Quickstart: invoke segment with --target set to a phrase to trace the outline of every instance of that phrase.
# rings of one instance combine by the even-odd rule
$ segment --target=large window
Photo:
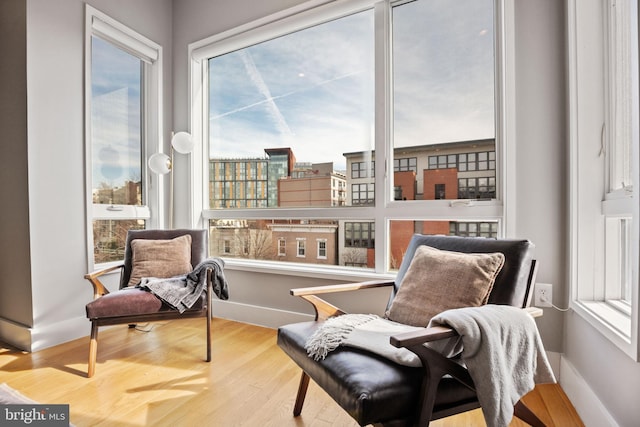
[[[87,151],[87,186],[90,190],[88,215],[91,226],[89,237],[93,250],[89,257],[91,265],[123,260],[126,231],[158,224],[158,218],[151,215],[151,206],[158,206],[160,193],[150,193],[145,157],[148,143],[153,140],[158,141],[159,131],[158,112],[160,107],[158,102],[152,103],[151,99],[159,100],[159,85],[160,47],[147,39],[99,12],[87,6],[86,70],[87,92],[86,141]]]
[[[329,264],[370,268],[383,274],[391,267],[393,222],[422,223],[435,220],[438,232],[450,233],[450,224],[491,224],[486,235],[505,236],[505,199],[501,179],[507,172],[500,167],[506,136],[502,104],[508,97],[504,86],[506,66],[500,65],[506,46],[498,36],[504,26],[494,18],[505,16],[502,0],[438,0],[396,1],[348,0],[312,7],[298,14],[288,10],[257,25],[221,34],[190,45],[193,89],[192,130],[205,141],[202,163],[194,168],[199,183],[194,194],[194,224],[200,212],[214,234],[221,232],[217,225],[230,220],[244,230],[226,232],[268,234],[270,252],[260,259]],[[318,256],[306,256],[305,238],[316,242],[320,228],[327,243],[317,245]],[[278,238],[298,249],[295,257],[283,254]],[[439,165],[442,155],[449,169],[431,169],[431,158]],[[472,199],[461,203],[452,201],[459,198]]]
[[[633,358],[638,360],[638,267],[639,251],[638,156],[640,101],[638,79],[638,1],[603,0],[590,4],[574,1],[569,2],[570,91],[571,179],[571,268],[572,307],[614,343]],[[596,50],[585,46],[600,46]]]

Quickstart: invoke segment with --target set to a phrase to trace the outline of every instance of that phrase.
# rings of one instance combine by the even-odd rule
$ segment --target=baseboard
[[[561,360],[561,353],[555,352],[550,352],[548,351],[546,352],[549,363],[554,374],[557,380],[560,376]]]
[[[31,351],[32,333],[32,329],[29,327],[0,317],[0,341],[1,341],[14,347],[24,351]]]
[[[80,316],[78,317],[64,320],[59,322],[48,324],[42,327],[35,326],[32,330],[31,337],[31,351],[37,351],[69,341],[89,335],[90,329],[90,322],[86,317]]]
[[[560,374],[559,381],[564,391],[567,395],[584,423],[586,427],[619,427],[619,426],[598,398],[589,385],[571,363],[570,361],[563,356],[560,357]]]
[[[275,309],[252,305],[226,301],[214,300],[212,306],[213,316],[236,321],[275,329],[286,324],[313,320],[313,316],[301,313]]]

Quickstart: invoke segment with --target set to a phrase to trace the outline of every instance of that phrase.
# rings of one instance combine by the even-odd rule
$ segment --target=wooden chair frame
[[[97,318],[91,319],[91,329],[87,378],[94,376],[96,366],[98,342],[98,330],[100,326],[114,325],[119,324],[128,324],[132,327],[141,322],[149,322],[204,317],[207,319],[206,326],[206,362],[211,362],[211,329],[212,307],[212,285],[213,273],[211,269],[207,269],[206,307],[199,310],[188,310],[181,313],[176,310],[167,310],[154,313],[124,316]],[[93,299],[95,300],[109,293],[109,291],[99,278],[104,275],[119,270],[121,278],[126,265],[120,264],[95,271],[84,276],[93,285]]]

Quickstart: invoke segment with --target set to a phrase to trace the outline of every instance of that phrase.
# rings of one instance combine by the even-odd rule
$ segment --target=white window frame
[[[162,70],[163,58],[162,47],[158,44],[89,5],[86,5],[85,14],[85,129],[86,197],[88,269],[91,271],[98,267],[105,267],[115,263],[96,264],[94,260],[93,220],[112,220],[141,219],[146,221],[147,228],[156,228],[164,224],[163,203],[163,180],[151,176],[146,167],[146,160],[151,154],[161,151],[162,143],[162,107],[163,103],[162,80]],[[143,84],[141,98],[142,107],[141,148],[143,195],[143,206],[121,205],[108,205],[92,204],[92,164],[91,111],[92,39],[94,35],[122,49],[143,61]]]
[[[316,239],[317,243],[317,259],[323,259],[323,260],[327,259],[327,239]],[[321,255],[321,252],[324,252],[324,255]],[[324,248],[320,247],[324,244]]]
[[[623,102],[629,93],[635,93],[638,100],[638,81],[637,70],[631,73],[625,71],[630,57],[628,47],[619,43],[630,30],[621,17],[633,15],[628,8],[635,1],[603,0],[592,2],[571,0],[568,5],[570,189],[570,280],[571,296],[570,307],[632,359],[639,361],[638,310],[639,209],[638,204],[638,135],[629,133],[629,129],[637,129],[637,122],[631,123],[620,112],[628,108]],[[630,294],[623,301],[622,278],[630,273]],[[631,219],[631,228],[625,236],[622,224],[624,219]],[[633,111],[628,116],[638,121],[638,105],[630,105]],[[631,87],[622,84],[635,74]]]
[[[286,256],[286,239],[281,237],[282,238],[278,238],[278,256],[282,256],[282,257]]]
[[[387,0],[346,0],[338,2],[323,0],[312,0],[289,9],[196,42],[189,44],[191,129],[194,138],[205,142],[198,148],[203,150],[192,157],[191,202],[191,226],[207,228],[209,219],[231,218],[256,219],[270,218],[331,219],[358,222],[374,219],[377,232],[374,275],[389,275],[388,262],[390,252],[389,223],[393,220],[485,220],[499,222],[499,234],[503,237],[515,237],[516,164],[515,149],[515,0],[495,0],[495,134],[497,158],[496,173],[498,184],[496,199],[488,201],[437,200],[433,201],[392,201],[393,185],[388,172],[393,170],[392,123],[392,102],[390,43],[391,25],[391,6],[394,2]],[[308,209],[235,209],[208,210],[208,192],[204,171],[208,170],[208,124],[206,119],[208,88],[207,59],[212,57],[370,8],[374,9],[376,50],[375,57],[375,150],[377,161],[375,165],[375,205]],[[293,267],[275,263],[228,259],[227,268],[242,268],[246,270],[266,271],[271,264],[274,274]],[[322,277],[338,277],[342,273],[334,266],[305,266],[304,272]],[[363,269],[361,278],[368,273]]]
[[[296,257],[305,258],[306,258],[306,239],[304,238],[297,238],[296,241]]]

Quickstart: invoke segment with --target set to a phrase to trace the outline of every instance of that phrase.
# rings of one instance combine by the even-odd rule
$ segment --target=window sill
[[[258,273],[269,274],[286,275],[352,282],[371,280],[392,280],[396,277],[394,273],[377,273],[371,269],[367,269],[348,267],[322,266],[298,263],[252,260],[228,258],[224,258],[225,265],[225,269]]]
[[[638,361],[638,353],[631,333],[632,327],[632,321],[631,317],[616,309],[611,305],[605,302],[599,301],[587,301],[579,300],[572,303],[572,308],[598,331],[634,360]]]

